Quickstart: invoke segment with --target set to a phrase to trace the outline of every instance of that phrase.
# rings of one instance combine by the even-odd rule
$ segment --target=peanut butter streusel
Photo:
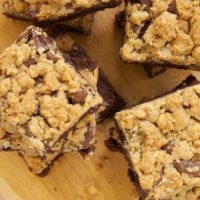
[[[141,104],[129,109],[120,112],[116,114],[117,123],[122,133],[123,138],[121,142],[130,162],[130,167],[133,175],[138,184],[139,191],[142,199],[161,200],[165,199],[182,200],[195,200],[200,197],[200,162],[199,160],[200,150],[199,146],[200,142],[200,125],[199,121],[200,117],[200,84],[195,85],[184,88],[160,98]]]

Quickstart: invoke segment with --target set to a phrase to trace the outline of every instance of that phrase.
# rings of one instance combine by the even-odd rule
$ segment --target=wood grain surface
[[[108,138],[109,134],[108,130],[113,124],[112,120],[108,120],[97,127],[97,148],[96,155],[89,161],[83,160],[78,153],[74,153],[66,154],[57,161],[47,177],[38,177],[30,172],[22,158],[15,152],[0,152],[0,200],[133,200],[138,199],[137,193],[134,186],[127,176],[128,165],[122,154],[118,153],[109,152],[104,145],[104,140]],[[83,46],[94,59],[98,60],[102,68],[108,76],[116,89],[127,101],[129,105],[133,104],[142,99],[147,98],[164,93],[172,88],[187,76],[191,72],[187,71],[171,69],[159,76],[153,79],[149,79],[145,73],[142,65],[124,64],[121,60],[118,53],[123,41],[123,31],[119,29],[114,21],[115,15],[121,8],[107,10],[100,12],[96,15],[92,33],[89,37],[75,34],[71,34],[73,38]],[[24,22],[9,19],[0,14],[0,53],[14,41],[17,37],[29,24]],[[198,76],[198,73],[193,73]]]

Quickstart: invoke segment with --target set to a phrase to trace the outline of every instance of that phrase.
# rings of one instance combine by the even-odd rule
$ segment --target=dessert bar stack
[[[126,4],[124,20],[125,20],[125,37],[124,44],[120,52],[122,58],[125,62],[132,63],[140,63],[146,65],[147,72],[156,67],[156,71],[161,72],[168,68],[186,69],[199,71],[200,67],[199,58],[199,45],[200,39],[199,34],[200,20],[200,4],[198,0],[191,1],[177,0],[162,1],[152,0],[137,0],[135,1],[127,0]]]
[[[91,30],[94,18],[94,14],[96,11],[103,10],[107,8],[112,8],[118,6],[121,2],[121,0],[96,0],[92,1],[86,0],[65,0],[61,1],[57,0],[56,1],[50,0],[36,0],[32,1],[26,0],[4,0],[3,7],[4,14],[9,17],[29,21],[37,25],[42,26],[46,26],[51,29],[54,28],[54,29],[71,30],[79,32],[79,33],[88,34],[92,31]]]
[[[0,138],[0,146],[1,150],[17,150],[25,160],[30,169],[36,174],[40,174],[50,167],[53,161],[63,153],[75,151],[90,154],[94,149],[96,123],[112,115],[118,110],[122,108],[125,104],[123,100],[115,91],[96,62],[89,57],[86,52],[67,35],[57,37],[54,40],[45,33],[42,29],[32,26],[27,28],[11,46],[6,49],[0,57]]]
[[[172,199],[175,200],[195,200],[200,198],[200,151],[199,147],[200,131],[199,132],[200,124],[199,120],[200,118],[200,84],[193,76],[189,76],[182,84],[169,93],[161,97],[153,99],[149,101],[124,110],[116,114],[115,119],[120,132],[119,136],[115,137],[122,148],[125,155],[129,163],[129,174],[137,188],[141,199],[150,200]]]

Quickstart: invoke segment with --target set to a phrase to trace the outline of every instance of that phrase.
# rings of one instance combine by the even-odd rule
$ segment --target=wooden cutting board
[[[137,193],[134,186],[127,176],[128,165],[122,154],[110,152],[104,147],[104,140],[108,138],[109,134],[109,128],[113,124],[112,120],[108,120],[97,127],[97,146],[96,156],[89,161],[83,160],[78,153],[72,153],[66,154],[57,161],[47,176],[42,178],[35,175],[30,172],[22,158],[16,152],[0,152],[0,200],[133,200],[138,199]],[[90,36],[86,36],[71,34],[75,40],[81,44],[88,52],[90,56],[99,61],[102,68],[108,76],[116,89],[127,101],[129,105],[133,104],[141,99],[161,94],[172,88],[187,76],[191,72],[180,70],[175,70],[171,69],[159,76],[153,79],[149,79],[145,73],[142,65],[124,64],[121,60],[118,53],[123,41],[123,33],[114,22],[116,12],[123,8],[118,8],[100,12],[96,15],[92,33]],[[17,37],[29,24],[24,22],[9,19],[0,14],[0,53],[14,41]]]

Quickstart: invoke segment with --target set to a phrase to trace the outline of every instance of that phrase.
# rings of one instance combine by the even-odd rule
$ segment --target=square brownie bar
[[[105,9],[106,8],[110,8],[115,7],[121,3],[121,0],[95,0],[91,1],[87,0],[64,0],[60,1],[44,0],[8,0],[4,1],[3,6],[4,14],[11,17],[15,17],[27,20],[41,25],[51,23],[57,21],[68,19],[70,19],[101,10]]]
[[[200,154],[199,143],[200,133],[199,129],[200,125],[199,118],[200,120],[200,84],[191,76],[179,86],[175,90],[175,91],[159,98],[135,106],[129,109],[117,113],[115,118],[118,126],[121,132],[121,144],[128,159],[130,164],[130,173],[138,189],[141,199],[155,200],[172,199],[182,200],[184,199],[197,200],[200,196],[200,163],[199,158]]]
[[[153,78],[163,73],[167,70],[167,67],[165,67],[158,65],[145,64],[144,67],[144,69],[147,74],[149,78]],[[125,27],[125,11],[121,11],[116,14],[116,18],[115,18],[117,23],[119,27],[124,29]]]
[[[43,155],[50,148],[83,117],[93,109],[99,106],[102,102],[102,98],[98,93],[80,74],[76,72],[72,64],[66,61],[62,54],[56,46],[55,42],[44,32],[39,28],[35,27],[29,27],[26,30],[13,45],[6,49],[0,57],[0,67],[1,71],[0,80],[0,97],[1,113],[0,117],[1,123],[1,127],[7,132],[16,133],[20,133],[29,145],[27,151],[34,152]]]
[[[98,115],[98,121],[102,120],[120,110],[125,104],[123,99],[118,95],[117,96],[113,87],[111,91],[111,86],[107,79],[99,71],[99,67],[98,63],[90,58],[84,50],[77,44],[66,34],[55,37],[56,41],[60,49],[65,52],[64,55],[65,59],[72,64],[75,68],[92,86],[96,87],[100,81],[101,88],[97,91],[102,94],[104,90],[111,92],[106,94],[112,97],[116,96],[115,100],[113,99],[109,101],[107,99],[104,91],[104,102],[100,109],[101,110],[93,110],[92,113],[88,114],[80,121],[75,125],[76,126],[51,148],[48,151],[44,156],[39,156],[33,152],[26,152],[27,146],[28,145],[21,135],[17,133],[13,134],[4,131],[4,134],[2,129],[0,129],[0,149],[5,150],[18,150],[25,160],[32,172],[36,174],[42,174],[52,165],[54,160],[61,155],[66,152],[70,152],[75,151],[84,152],[85,155],[90,154],[94,149],[95,137],[96,119]],[[104,112],[108,114],[106,116]]]
[[[172,67],[184,69],[200,70],[200,49],[199,47],[200,39],[199,35],[200,19],[199,11],[200,7],[200,2],[197,0],[189,1],[181,0],[171,0],[167,1],[161,0],[134,0],[136,1],[128,0],[126,7],[126,23],[125,31],[126,33],[124,45],[121,49],[121,55],[124,61],[129,63],[133,62],[155,64],[161,64],[167,67]]]

